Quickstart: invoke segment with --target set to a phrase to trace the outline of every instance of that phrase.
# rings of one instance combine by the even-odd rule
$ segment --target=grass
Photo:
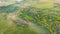
[[[52,3],[50,3],[50,1],[49,2],[47,0],[45,2],[47,1],[48,3],[44,3],[44,1],[43,0],[41,0],[43,2],[43,4],[42,4],[41,3],[39,4],[39,3],[33,3],[33,6],[32,7],[30,6],[31,7],[21,8],[16,10],[17,7],[14,6],[14,5],[10,5],[4,8],[0,11],[0,34],[57,34],[58,33],[59,34],[59,32],[58,31],[60,31],[60,27],[59,27],[60,26],[60,10],[59,9],[60,9],[60,7],[59,6],[60,4],[57,3],[55,5],[54,2],[52,1]],[[28,25],[20,24],[20,22],[13,21],[12,19],[8,18],[9,13],[16,13],[16,14],[18,18],[20,18],[28,22],[28,23],[30,22],[31,25],[28,26]],[[31,3],[31,0],[30,0]],[[27,2],[28,3],[28,1]],[[40,2],[40,1],[39,1]],[[49,4],[48,3],[49,3]]]

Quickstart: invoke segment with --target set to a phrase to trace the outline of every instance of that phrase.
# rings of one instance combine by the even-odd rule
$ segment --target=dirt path
[[[19,18],[14,14],[9,14],[8,17],[8,19],[10,19],[16,22],[20,22],[19,23],[28,25],[28,22]]]

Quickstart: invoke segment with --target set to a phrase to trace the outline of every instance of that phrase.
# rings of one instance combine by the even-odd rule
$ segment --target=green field
[[[57,3],[53,0],[48,0],[50,1],[47,0],[43,1],[45,0],[40,0],[42,1],[38,0],[39,1],[34,0],[23,0],[22,2],[8,5],[9,6],[0,6],[0,34],[60,34],[60,3]]]

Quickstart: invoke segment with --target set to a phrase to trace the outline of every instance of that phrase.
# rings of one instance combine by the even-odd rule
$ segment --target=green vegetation
[[[54,1],[50,1],[48,3],[47,2],[46,3],[43,0],[41,1],[39,0],[39,2],[34,2],[34,0],[33,1],[32,0],[28,0],[28,1],[26,0],[25,2],[22,1],[23,4],[26,4],[27,3],[27,5],[30,3],[32,6],[27,6],[26,8],[25,5],[24,5],[24,7],[21,7],[21,5],[19,4],[20,6],[16,6],[17,4],[12,4],[7,6],[2,6],[0,7],[0,34],[60,34],[59,32],[60,31],[60,4],[59,3],[54,3]],[[24,20],[30,24],[24,24],[18,20],[21,19],[21,20]],[[19,19],[16,19],[16,21],[14,21],[15,20],[14,18],[12,19],[12,17],[14,17],[14,14],[17,15],[17,16]],[[32,2],[34,2],[33,4]],[[52,2],[52,3],[49,3]],[[10,16],[13,15],[13,16]],[[31,25],[30,25],[31,22]],[[10,15],[10,14],[12,14]],[[25,3],[26,2],[26,3]],[[39,2],[40,2],[40,3]],[[16,18],[16,17],[15,18]],[[22,23],[22,24],[21,23]]]
[[[23,10],[18,12],[18,17],[19,17],[27,21],[37,24],[37,25],[45,27],[49,31],[51,32],[51,34],[57,34],[57,29],[59,29],[59,27],[57,28],[57,25],[60,24],[59,22],[60,22],[59,20],[60,20],[60,17],[59,14],[60,12],[57,10],[56,11],[54,10],[55,8],[48,9],[48,8],[47,9],[38,9],[38,8],[33,8],[33,7],[24,8]],[[58,9],[57,7],[56,9]],[[55,11],[55,12],[54,12]],[[59,13],[58,13],[59,12]]]

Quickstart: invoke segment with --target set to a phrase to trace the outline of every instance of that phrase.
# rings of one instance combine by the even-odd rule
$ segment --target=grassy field
[[[27,1],[27,0],[24,2],[25,1],[21,2],[24,4],[19,4],[15,3],[17,4],[13,4],[6,6],[0,6],[0,34],[60,34],[60,4],[55,2],[53,1],[55,0],[48,0],[50,1],[46,0],[43,0],[39,1],[41,0],[35,1],[37,0],[33,1],[35,0],[31,1],[33,0]],[[15,6],[18,5],[20,6]],[[34,3],[33,4],[33,2],[34,2]]]

